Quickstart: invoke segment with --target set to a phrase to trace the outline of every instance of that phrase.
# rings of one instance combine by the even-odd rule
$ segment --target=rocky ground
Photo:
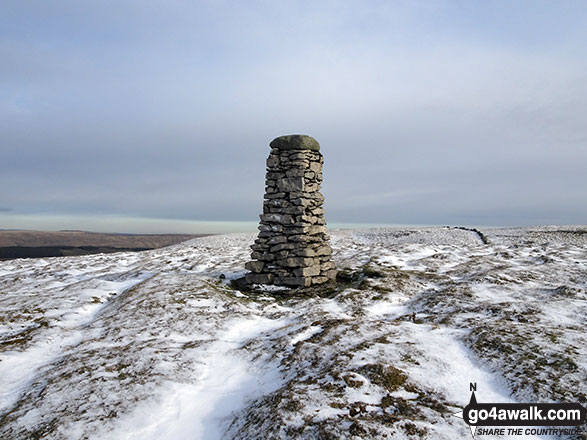
[[[414,438],[445,439],[471,438],[467,424],[455,416],[469,400],[469,383],[476,382],[479,402],[551,401],[586,402],[587,356],[585,338],[587,259],[587,228],[553,227],[547,228],[469,230],[449,228],[382,229],[331,232],[334,262],[341,271],[335,287],[306,292],[304,297],[291,297],[285,290],[267,288],[252,292],[235,290],[230,281],[242,276],[255,235],[244,234],[204,237],[154,251],[0,262],[0,438],[86,439],[166,439],[189,438],[265,439]]]

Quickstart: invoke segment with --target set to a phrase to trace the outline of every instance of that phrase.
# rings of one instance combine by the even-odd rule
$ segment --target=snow
[[[462,390],[469,390],[469,383],[476,383],[478,388],[478,395],[483,397],[478,401],[510,403],[514,402],[509,393],[490,372],[480,366],[469,351],[459,341],[463,332],[454,329],[436,328],[427,325],[406,323],[402,338],[416,344],[425,354],[426,363],[422,362],[411,370],[412,376],[435,391],[445,395],[448,399],[466,406],[469,400],[469,394]],[[431,364],[435,365],[434,369],[427,368]]]
[[[327,296],[284,297],[284,290],[264,287],[257,295],[232,289],[229,281],[244,275],[254,234],[213,235],[155,251],[0,262],[0,438],[92,439],[259,438],[348,438],[351,427],[365,437],[410,438],[409,432],[419,428],[421,437],[439,439],[467,438],[470,434],[465,422],[452,416],[469,401],[469,383],[476,382],[479,402],[577,401],[586,393],[587,351],[585,338],[587,251],[585,228],[543,228],[482,230],[490,243],[486,246],[475,232],[449,228],[389,228],[333,232],[331,237],[336,266],[360,273],[365,265],[380,271],[382,277],[366,277]]]
[[[299,333],[293,338],[291,340],[291,345],[295,345],[299,342],[304,341],[317,334],[323,331],[323,328],[320,326],[310,326],[303,331]]]
[[[3,352],[0,365],[0,413],[5,411],[16,402],[23,389],[30,385],[39,370],[44,366],[49,364],[61,356],[69,349],[79,343],[83,337],[81,329],[98,315],[104,306],[103,302],[107,302],[111,297],[124,292],[149,277],[150,273],[142,273],[138,277],[121,281],[108,281],[100,280],[95,289],[79,289],[77,298],[80,302],[68,301],[50,310],[45,314],[45,318],[50,318],[55,321],[53,326],[24,351],[9,350]],[[74,276],[80,273],[75,272],[68,274]],[[93,302],[87,302],[90,298]]]
[[[254,366],[238,355],[238,349],[248,340],[261,334],[283,326],[286,321],[269,319],[257,316],[248,319],[240,319],[228,322],[225,329],[218,338],[201,356],[206,361],[196,369],[197,383],[179,383],[168,381],[162,384],[162,395],[154,401],[143,403],[130,414],[120,419],[113,430],[101,434],[98,438],[171,440],[183,438],[197,438],[214,440],[221,438],[224,426],[231,413],[243,407],[248,400],[280,387],[281,380],[272,365]],[[145,420],[145,414],[153,414],[158,416]]]
[[[365,307],[365,310],[372,315],[381,316],[385,315],[393,317],[398,317],[404,315],[408,313],[409,309],[400,302],[395,303],[393,302],[387,302],[383,303],[379,303],[375,304]]]

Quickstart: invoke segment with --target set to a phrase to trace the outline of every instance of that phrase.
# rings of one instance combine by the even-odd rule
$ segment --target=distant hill
[[[29,258],[76,255],[83,255],[97,253],[107,253],[125,251],[138,251],[159,248],[176,244],[205,234],[134,234],[112,233],[99,233],[83,231],[40,231],[18,230],[0,230],[0,259]]]

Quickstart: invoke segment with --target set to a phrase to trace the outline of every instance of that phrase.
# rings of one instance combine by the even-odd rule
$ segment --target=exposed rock
[[[325,224],[323,204],[324,198],[319,191],[322,181],[322,168],[323,160],[318,142],[312,137],[304,135],[290,135],[276,138],[270,143],[272,149],[267,160],[266,189],[260,222],[258,238],[252,246],[251,262],[247,263],[246,268],[252,272],[245,276],[248,284],[272,284],[295,287],[306,287],[327,282],[336,278],[335,266],[331,261],[332,250],[330,246]]]
[[[315,139],[310,136],[304,135],[287,135],[285,136],[281,136],[273,140],[269,145],[273,148],[283,150],[312,150],[319,151],[320,147],[319,143]]]
[[[256,273],[260,273],[264,267],[264,263],[260,261],[250,261],[245,264],[246,269]]]
[[[299,177],[288,177],[278,180],[277,183],[279,190],[285,192],[300,191],[304,191],[304,180],[301,176]]]

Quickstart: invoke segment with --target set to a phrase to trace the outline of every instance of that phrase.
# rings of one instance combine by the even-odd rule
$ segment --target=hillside
[[[484,402],[586,401],[587,347],[585,334],[587,261],[586,228],[482,229],[484,241],[476,231],[447,228],[376,229],[332,232],[333,259],[342,272],[337,287],[296,298],[277,288],[248,292],[236,290],[229,281],[243,275],[254,234],[237,234],[203,237],[153,251],[0,262],[0,438],[88,439],[245,439],[408,438],[449,439],[471,438],[467,424],[454,416],[469,400],[469,383],[477,382],[477,399]]]
[[[203,235],[183,234],[114,234],[79,231],[56,231],[0,230],[0,259],[29,258],[82,255],[101,253],[108,253],[124,251],[135,251],[160,248],[185,241]]]

